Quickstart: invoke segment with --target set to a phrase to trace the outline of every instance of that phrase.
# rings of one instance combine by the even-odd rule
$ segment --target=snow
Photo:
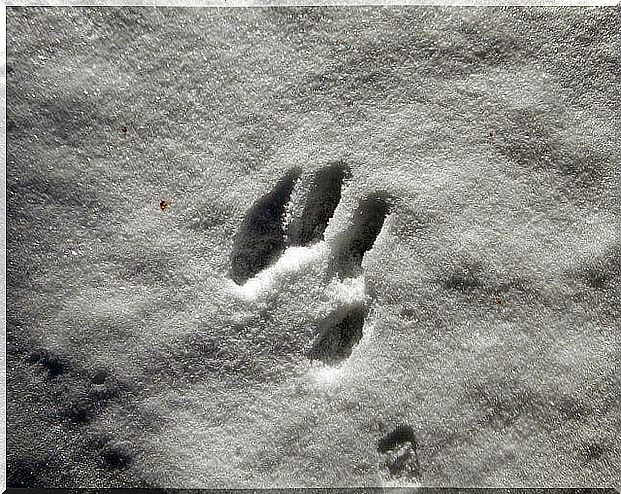
[[[317,9],[7,8],[7,249],[8,443],[9,480],[35,486],[93,486],[246,487],[412,485],[493,486],[619,485],[618,363],[620,315],[619,103],[620,9],[351,7]],[[290,214],[316,171],[341,160],[352,170],[321,242],[289,248],[269,267],[240,286],[230,278],[231,251],[248,209],[295,166],[303,170]],[[356,275],[339,278],[331,267],[331,256],[353,223],[362,198],[379,193],[395,198],[381,230]],[[346,359],[330,365],[307,357],[322,324],[362,307],[367,311],[360,339]],[[400,424],[407,424],[415,435],[421,479],[391,476],[376,445]],[[94,382],[104,369],[105,383]]]

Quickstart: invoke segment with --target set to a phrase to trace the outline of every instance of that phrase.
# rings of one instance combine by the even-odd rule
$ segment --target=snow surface
[[[409,485],[493,486],[568,486],[619,485],[619,315],[621,262],[619,184],[621,10],[614,8],[201,8],[7,8],[7,217],[8,485],[231,487]],[[240,287],[229,278],[229,262],[234,239],[248,209],[292,167],[302,168],[301,191],[314,172],[337,160],[352,169],[322,243],[289,249],[276,263]],[[395,198],[378,238],[363,259],[361,275],[339,280],[330,269],[330,253],[351,223],[360,199],[378,190]],[[356,303],[369,306],[360,341],[342,362],[330,366],[306,357],[319,325],[337,311]],[[402,423],[414,430],[419,476],[391,476],[377,443]]]

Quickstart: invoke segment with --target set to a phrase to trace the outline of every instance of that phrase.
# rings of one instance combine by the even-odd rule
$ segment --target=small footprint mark
[[[405,478],[409,480],[414,480],[420,478],[421,474],[417,451],[417,443],[414,431],[409,425],[399,425],[391,432],[380,439],[377,449],[379,454],[383,456],[384,466],[388,471],[390,477],[397,478]]]

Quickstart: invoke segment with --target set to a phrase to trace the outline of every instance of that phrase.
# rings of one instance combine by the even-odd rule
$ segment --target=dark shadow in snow
[[[70,369],[70,364],[63,358],[46,349],[38,349],[29,354],[27,361],[31,363],[37,363],[43,367],[47,371],[50,378],[56,378]]]
[[[586,262],[577,269],[572,274],[590,287],[599,290],[613,289],[616,286],[618,286],[621,279],[621,245],[614,245],[607,249],[601,254],[593,257]]]
[[[293,169],[288,172],[277,184],[271,192],[258,199],[250,209],[234,239],[233,249],[231,255],[230,277],[238,284],[242,284],[275,261],[282,254],[286,246],[284,226],[284,219],[285,207],[289,200],[296,181],[300,174],[300,169]]]
[[[290,224],[288,234],[291,245],[298,246],[303,246],[323,239],[323,234],[341,199],[341,192],[343,180],[350,175],[349,167],[343,163],[338,162],[316,172],[310,188],[302,215]]]
[[[106,405],[108,400],[101,397],[93,396],[89,394],[81,394],[77,398],[73,398],[65,407],[62,414],[71,424],[76,425],[85,424],[90,422],[93,420],[102,412]]]
[[[98,369],[94,374],[92,378],[92,383],[96,385],[102,385],[106,383],[106,382],[109,378],[109,373],[107,370],[103,369]]]
[[[594,439],[589,441],[585,442],[581,445],[580,451],[587,462],[596,461],[607,455],[609,447],[601,441]]]
[[[326,321],[320,329],[318,338],[311,349],[308,353],[308,357],[314,360],[320,360],[326,364],[331,365],[336,364],[346,359],[351,355],[353,347],[361,340],[363,333],[363,328],[367,310],[364,306],[357,306],[352,308],[343,316]]]
[[[35,459],[10,456],[7,459],[6,472],[7,476],[6,479],[8,488],[39,488],[50,487],[47,481],[49,466],[43,459]]]
[[[341,278],[356,276],[360,271],[363,258],[366,252],[371,249],[383,226],[385,218],[389,214],[390,207],[388,202],[389,196],[383,193],[376,193],[361,200],[357,209],[354,214],[352,225],[345,231],[335,247],[333,258],[333,268]]]
[[[115,442],[111,442],[105,445],[102,450],[102,458],[106,467],[111,470],[124,469],[130,466],[133,460],[133,456],[129,442],[121,441],[117,441]]]
[[[483,268],[482,264],[479,260],[468,258],[457,259],[454,266],[442,281],[442,288],[453,291],[466,292],[480,288],[485,284],[487,274]]]
[[[92,421],[106,409],[111,402],[118,402],[129,398],[132,392],[128,384],[118,379],[107,370],[101,369],[91,374],[90,383],[80,377],[73,392],[73,396],[69,398],[61,413],[63,418],[69,421],[70,424],[75,425],[85,424]]]

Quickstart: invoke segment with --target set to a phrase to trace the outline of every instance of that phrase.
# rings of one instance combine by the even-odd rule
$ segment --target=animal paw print
[[[342,190],[352,176],[350,168],[342,163],[334,163],[306,177],[299,168],[289,170],[277,183],[271,191],[257,200],[249,209],[235,237],[230,262],[230,277],[237,285],[242,296],[256,300],[263,292],[272,290],[287,273],[301,269],[307,262],[325,266],[323,282],[336,288],[335,292],[343,299],[327,317],[317,323],[312,340],[307,346],[305,354],[308,358],[330,364],[341,362],[351,355],[353,347],[361,340],[369,306],[363,275],[362,262],[366,253],[373,247],[391,207],[391,197],[385,192],[376,192],[360,198],[349,226],[327,242],[324,235],[337,208],[341,202]]]

